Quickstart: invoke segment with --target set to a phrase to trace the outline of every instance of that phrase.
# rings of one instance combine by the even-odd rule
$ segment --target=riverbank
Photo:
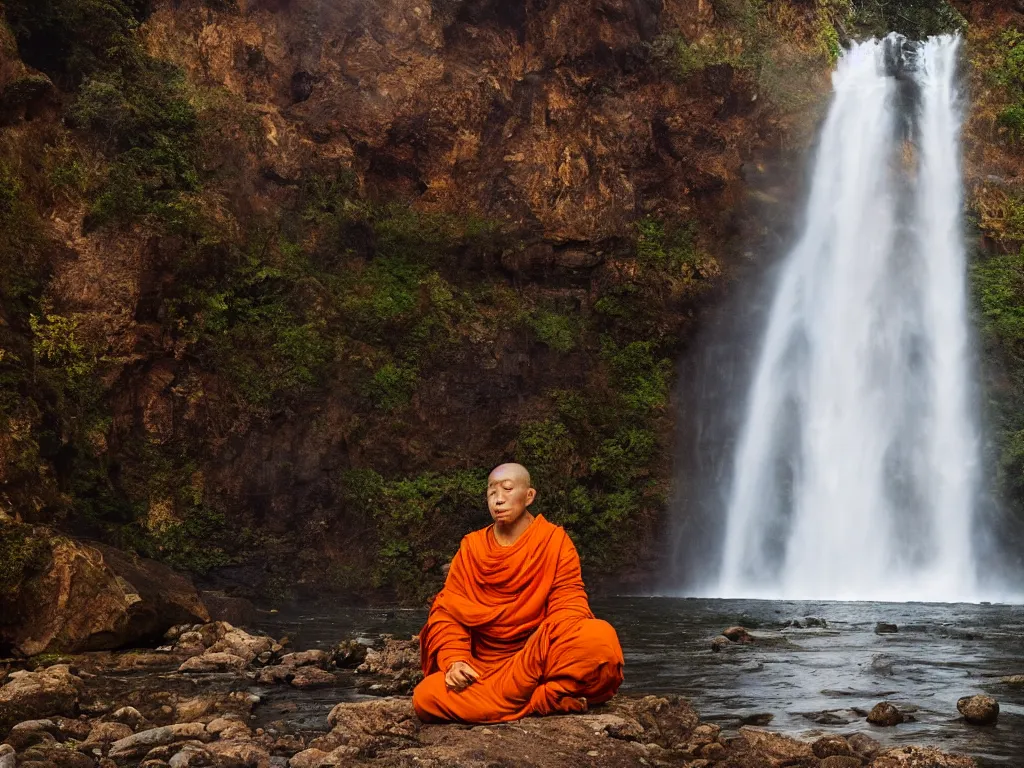
[[[221,622],[173,628],[158,649],[42,657],[23,662],[6,662],[0,671],[0,732],[7,746],[0,748],[0,768],[85,768],[139,765],[149,768],[233,767],[325,768],[329,766],[542,766],[631,766],[640,765],[737,768],[800,766],[827,768],[969,768],[976,761],[921,747],[884,747],[860,728],[803,741],[745,725],[733,733],[701,720],[689,702],[679,696],[623,695],[583,716],[531,718],[512,724],[469,727],[423,725],[415,718],[407,695],[419,677],[416,640],[347,641],[328,649],[297,650],[266,635],[254,635]],[[326,717],[302,718],[299,703],[309,699],[337,702]]]

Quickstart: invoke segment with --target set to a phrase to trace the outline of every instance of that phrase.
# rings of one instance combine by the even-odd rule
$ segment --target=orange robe
[[[593,618],[583,585],[578,554],[565,531],[538,515],[516,542],[506,548],[497,543],[491,526],[465,537],[451,565],[443,590],[435,598],[420,638],[424,680],[414,689],[413,704],[418,717],[425,722],[452,721],[479,723],[510,721],[532,714],[583,711],[587,705],[610,700],[622,682],[623,655],[615,630],[606,622]],[[481,677],[461,691],[448,690],[443,675],[454,661],[466,661]]]

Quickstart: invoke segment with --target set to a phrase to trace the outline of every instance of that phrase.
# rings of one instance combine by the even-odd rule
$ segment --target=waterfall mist
[[[802,232],[779,270],[729,462],[725,465],[720,496],[725,515],[718,580],[701,590],[720,597],[765,597],[790,599],[971,600],[978,594],[973,524],[979,496],[979,429],[974,404],[963,234],[959,135],[962,108],[957,91],[959,37],[941,36],[917,44],[894,35],[856,44],[841,57],[833,77],[834,97],[820,136]]]

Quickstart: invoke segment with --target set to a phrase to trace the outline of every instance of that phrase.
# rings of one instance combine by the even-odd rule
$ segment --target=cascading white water
[[[971,599],[975,585],[971,535],[979,445],[971,408],[958,138],[960,120],[955,71],[960,38],[942,36],[916,45],[894,35],[854,45],[840,60],[833,78],[834,99],[823,127],[802,237],[783,263],[735,457],[718,595],[821,599],[940,600]]]

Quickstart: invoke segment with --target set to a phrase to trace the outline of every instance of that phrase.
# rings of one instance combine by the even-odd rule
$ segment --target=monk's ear
[[[525,505],[528,506],[533,503],[536,497],[537,491],[532,487],[527,490]]]

